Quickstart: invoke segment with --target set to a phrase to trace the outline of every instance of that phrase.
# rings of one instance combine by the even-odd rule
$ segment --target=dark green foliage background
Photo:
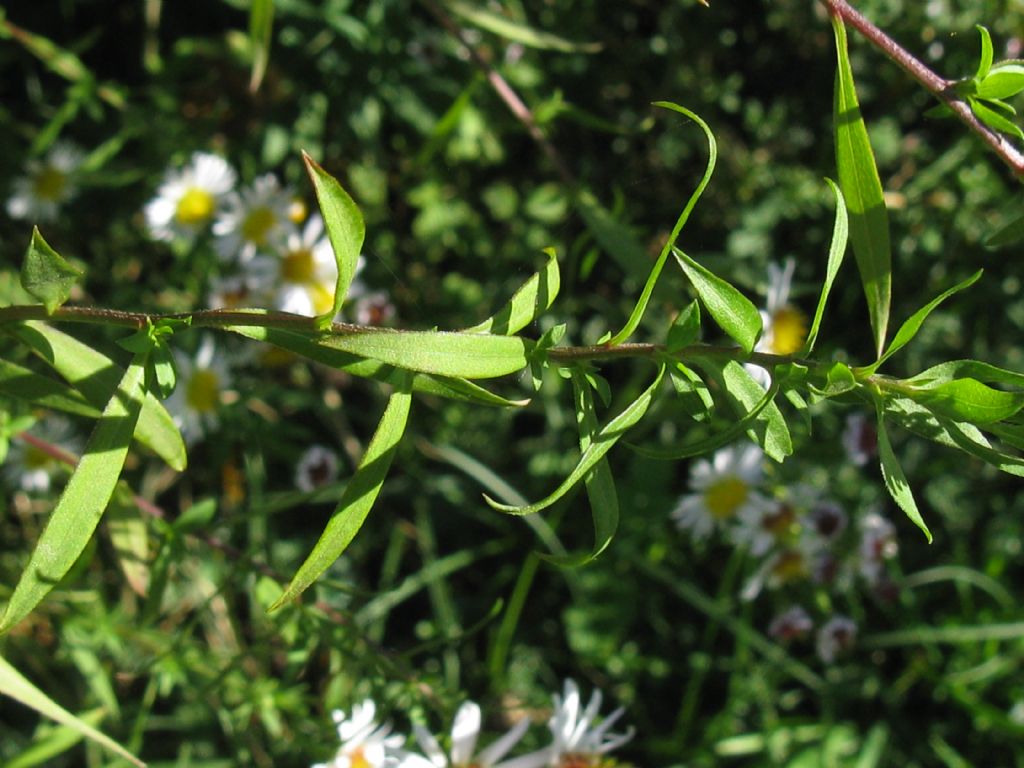
[[[377,508],[348,553],[314,590],[341,618],[306,605],[264,615],[275,589],[246,558],[291,574],[317,538],[340,486],[311,501],[290,491],[293,461],[309,443],[365,445],[385,400],[374,387],[303,363],[237,373],[239,402],[225,410],[219,435],[197,446],[186,476],[169,478],[143,457],[127,477],[175,518],[200,498],[218,499],[216,516],[199,533],[228,541],[246,556],[232,559],[196,538],[169,543],[161,525],[151,530],[172,565],[164,607],[131,597],[102,536],[59,591],[1,647],[4,656],[64,705],[79,713],[104,702],[97,679],[107,679],[120,707],[102,727],[154,765],[299,765],[328,758],[336,741],[328,712],[372,694],[401,727],[413,716],[440,729],[467,694],[491,707],[544,709],[563,676],[573,676],[626,705],[639,734],[622,755],[637,765],[1019,765],[1024,749],[1023,620],[1014,596],[1022,579],[1020,482],[897,431],[892,437],[936,540],[932,546],[886,500],[877,471],[849,467],[839,441],[846,412],[832,407],[816,415],[813,435],[797,427],[798,455],[771,470],[773,483],[822,486],[855,516],[880,503],[898,524],[903,574],[943,567],[887,600],[806,593],[820,612],[847,611],[861,624],[861,643],[850,657],[825,668],[806,644],[788,651],[821,681],[813,691],[750,641],[789,600],[768,593],[748,604],[737,595],[752,567],[721,545],[695,546],[670,523],[668,512],[686,489],[687,466],[651,462],[621,448],[612,455],[623,513],[619,536],[597,562],[575,572],[540,565],[508,648],[499,629],[517,578],[541,544],[523,523],[487,509],[478,482],[433,455],[430,445],[457,448],[534,500],[548,493],[573,465],[577,447],[569,383],[553,377],[527,409],[507,413],[421,398]],[[127,309],[182,311],[203,306],[206,282],[222,268],[208,249],[184,255],[146,238],[141,212],[167,167],[209,148],[224,154],[246,179],[274,170],[313,202],[298,153],[303,148],[342,180],[367,217],[365,282],[390,292],[403,328],[461,328],[485,318],[542,262],[541,247],[558,248],[564,293],[532,334],[568,321],[568,341],[585,344],[622,325],[641,287],[598,247],[573,208],[570,188],[423,4],[278,0],[269,70],[260,91],[249,94],[245,2],[165,2],[160,28],[147,30],[141,2],[5,3],[7,19],[76,52],[99,80],[121,89],[126,106],[115,110],[88,83],[71,86],[10,40],[0,50],[0,180],[13,178],[40,132],[51,131],[89,148],[117,142],[60,221],[42,230],[53,247],[88,270],[82,302]],[[823,8],[812,0],[761,2],[509,2],[485,6],[569,39],[603,43],[596,55],[522,49],[483,31],[470,34],[531,108],[581,187],[594,193],[654,257],[704,168],[706,146],[696,127],[648,105],[670,99],[698,112],[715,129],[720,149],[718,172],[678,242],[687,252],[755,297],[763,294],[768,262],[797,259],[796,302],[812,311],[832,228],[832,199],[821,177],[835,175],[831,123],[834,41]],[[889,370],[909,375],[944,360],[971,356],[1019,371],[1024,363],[1024,309],[1017,248],[988,252],[983,239],[1019,213],[1019,191],[1010,174],[955,122],[924,118],[931,99],[852,32],[853,68],[890,208],[894,248],[894,323],[981,266],[982,283],[944,305]],[[1018,2],[863,2],[859,9],[947,77],[970,75],[977,52],[976,22],[988,25],[999,48],[1021,34],[1024,12]],[[870,363],[870,331],[853,263],[839,275],[818,352]],[[672,313],[692,298],[681,273],[667,272],[637,339],[661,341]],[[0,518],[0,584],[13,585],[35,533],[17,515]],[[571,550],[590,546],[589,510],[580,493],[545,516]],[[664,394],[630,440],[665,440],[690,428],[681,408]],[[0,703],[0,763],[27,745],[37,720],[7,699]],[[613,414],[650,383],[645,366],[619,363],[602,368],[615,394]],[[17,268],[31,228],[0,216],[0,265]],[[80,747],[47,765],[106,765],[97,752]],[[232,502],[224,493],[223,465],[243,473],[244,500]],[[123,359],[106,330],[73,329]],[[387,596],[408,578],[424,583],[392,607]],[[997,624],[1014,625],[1008,640],[972,639]],[[527,382],[509,381],[502,392],[524,397]],[[237,642],[210,646],[229,626]],[[931,629],[949,630],[944,642],[927,640]]]

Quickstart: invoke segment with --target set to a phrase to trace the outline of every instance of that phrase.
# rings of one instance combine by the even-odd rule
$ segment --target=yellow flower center
[[[33,180],[33,191],[36,197],[42,200],[57,202],[62,199],[67,185],[67,176],[61,171],[47,164]]]
[[[790,550],[781,554],[778,560],[771,569],[774,576],[784,583],[791,582],[806,577],[808,573],[807,564],[803,556],[800,552],[794,550]]]
[[[284,257],[281,272],[283,279],[288,283],[305,285],[313,281],[315,266],[313,254],[310,249],[304,248],[287,253]]]
[[[772,353],[780,355],[790,355],[801,349],[807,337],[808,330],[805,317],[802,312],[790,305],[785,305],[774,313],[771,319],[771,336],[770,349]]]
[[[297,225],[305,221],[308,211],[305,203],[302,199],[296,198],[290,203],[288,210],[288,217],[291,222]]]
[[[796,515],[792,507],[787,504],[782,504],[773,512],[765,515],[762,520],[762,527],[769,533],[776,538],[782,538],[795,531]]]
[[[210,413],[216,410],[219,404],[220,396],[220,379],[214,371],[207,369],[200,369],[193,372],[187,386],[185,400],[189,407],[200,413]]]
[[[726,476],[713,483],[705,490],[704,499],[706,506],[716,520],[725,520],[733,516],[742,504],[746,501],[749,491],[747,483],[735,476]]]
[[[265,206],[252,209],[245,218],[241,227],[241,232],[245,241],[261,246],[265,245],[269,233],[277,223],[277,217],[274,211]]]
[[[324,314],[332,308],[334,301],[334,286],[326,286],[320,283],[316,283],[307,287],[312,300],[314,311],[318,314]]]
[[[348,754],[350,768],[371,768],[371,765],[369,761],[365,756],[363,746],[358,746],[350,752]]]
[[[211,193],[198,187],[191,187],[179,199],[175,212],[175,219],[179,224],[187,226],[198,226],[212,218],[215,208],[215,198]]]

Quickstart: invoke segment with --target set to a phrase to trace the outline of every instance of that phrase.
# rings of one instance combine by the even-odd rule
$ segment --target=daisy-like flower
[[[554,740],[550,748],[549,766],[557,768],[595,768],[602,764],[604,755],[629,741],[634,736],[634,729],[630,728],[624,733],[609,733],[610,729],[625,711],[621,706],[595,725],[602,702],[602,693],[598,690],[594,691],[586,707],[581,710],[581,699],[579,690],[575,682],[570,679],[565,681],[562,695],[555,694],[553,698],[554,712],[549,722]]]
[[[794,605],[774,618],[768,627],[768,634],[780,642],[785,642],[802,639],[808,635],[813,627],[813,622],[810,616],[804,608],[798,605]]]
[[[207,432],[217,427],[222,394],[230,384],[230,375],[227,362],[222,355],[217,354],[212,337],[206,336],[203,340],[194,358],[189,357],[174,349],[174,354],[177,371],[177,384],[175,390],[167,400],[166,405],[180,429],[187,444],[198,442]]]
[[[895,528],[892,523],[876,511],[863,516],[860,524],[861,538],[859,549],[859,571],[863,578],[871,585],[879,584],[885,576],[885,563],[895,557],[898,552],[898,545]]]
[[[7,456],[3,463],[3,472],[9,482],[27,493],[46,494],[51,488],[54,476],[64,472],[69,466],[50,451],[23,437],[11,441]],[[63,417],[54,415],[37,422],[28,430],[28,434],[72,457],[81,452],[82,442],[75,433],[72,423]]]
[[[827,664],[833,663],[838,656],[849,651],[856,642],[857,632],[857,624],[847,616],[836,615],[820,628],[816,637],[816,647],[819,657]]]
[[[452,743],[450,755],[446,755],[433,735],[422,726],[414,725],[415,737],[425,755],[404,752],[398,763],[399,768],[539,768],[547,762],[549,750],[545,749],[506,760],[500,761],[522,738],[530,723],[524,718],[520,720],[503,736],[486,748],[477,753],[476,748],[481,726],[481,710],[475,702],[465,702],[457,712],[453,724],[451,738]]]
[[[285,239],[290,228],[290,211],[294,197],[290,191],[281,188],[274,174],[267,174],[256,179],[251,186],[227,194],[223,202],[223,209],[212,227],[216,237],[215,246],[220,256],[226,260],[237,259],[243,263],[251,259],[258,251],[272,249]]]
[[[157,192],[157,196],[145,206],[145,216],[151,236],[158,240],[167,241],[178,239],[191,243],[214,219],[222,198],[233,188],[236,178],[235,172],[223,158],[212,154],[198,152],[193,154],[188,166],[168,172]]]
[[[801,349],[807,339],[808,329],[806,316],[796,307],[788,301],[796,264],[792,258],[788,258],[782,267],[774,263],[768,265],[769,284],[766,299],[766,308],[760,311],[762,322],[762,334],[755,347],[755,351],[779,355],[790,355]],[[770,376],[765,369],[755,365],[747,364],[747,371],[763,386],[770,384]]]
[[[339,465],[337,453],[321,445],[313,445],[304,452],[296,467],[295,484],[298,489],[304,492],[310,492],[333,481],[337,477]]]
[[[335,710],[331,715],[337,726],[338,737],[341,744],[334,758],[329,762],[316,764],[311,768],[384,768],[386,759],[397,752],[405,740],[401,734],[391,734],[390,724],[379,725],[376,720],[376,708],[373,700],[367,699],[353,707],[351,717],[347,717],[343,711]]]
[[[741,592],[741,599],[748,602],[755,599],[765,588],[776,589],[785,585],[804,580],[811,576],[815,554],[798,545],[784,548],[775,552],[761,565],[744,586]]]
[[[856,412],[849,415],[846,420],[846,426],[842,436],[842,444],[850,461],[857,466],[864,466],[877,452],[877,429],[873,423],[867,419],[863,413]]]
[[[6,209],[9,216],[16,219],[25,219],[37,222],[48,222],[56,219],[61,205],[72,197],[77,192],[75,176],[84,159],[84,153],[71,143],[60,141],[53,144],[44,158],[28,160],[24,175],[13,182],[11,195],[6,202]]]
[[[763,451],[754,444],[747,444],[723,449],[716,452],[710,461],[703,459],[696,462],[691,469],[689,483],[691,492],[681,497],[671,516],[679,528],[688,530],[694,539],[705,540],[716,527],[727,527],[741,516],[754,519],[770,508],[770,503],[756,489],[762,478]]]

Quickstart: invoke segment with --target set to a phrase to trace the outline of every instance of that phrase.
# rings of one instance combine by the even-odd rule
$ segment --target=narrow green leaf
[[[719,326],[748,353],[752,351],[762,330],[762,321],[758,309],[732,285],[715,275],[678,249],[673,248],[674,255],[710,314]]]
[[[977,96],[984,99],[1000,99],[1011,98],[1024,90],[1024,64],[1017,62],[1003,62],[995,66],[990,73],[978,84]]]
[[[100,410],[92,405],[77,391],[60,382],[32,371],[17,364],[0,359],[0,394],[25,401],[37,406],[48,408],[91,418],[99,418]]]
[[[307,153],[303,152],[303,158],[310,178],[313,184],[337,264],[338,274],[332,309],[317,319],[320,328],[326,328],[340,312],[352,281],[355,275],[365,235],[365,224],[361,211],[339,182],[312,159]]]
[[[700,376],[681,362],[676,361],[669,369],[670,378],[682,406],[691,417],[699,421],[707,418],[714,406],[714,402],[706,384]]]
[[[993,447],[980,431],[973,425],[940,418],[939,421],[945,433],[952,441],[954,446],[978,458],[1005,473],[1019,477],[1024,477],[1024,459]],[[997,433],[1001,425],[993,425],[993,431]]]
[[[680,311],[669,330],[666,341],[666,351],[673,354],[695,342],[699,336],[701,319],[698,301],[693,301]]]
[[[840,189],[831,179],[825,178],[836,198],[836,214],[829,251],[825,278],[812,324],[804,347],[798,356],[807,357],[813,350],[820,327],[829,294],[842,263],[845,255],[849,231],[849,222],[844,198]]]
[[[706,136],[709,147],[709,156],[703,177],[689,198],[648,277],[640,297],[625,326],[607,342],[612,346],[620,344],[628,338],[637,328],[645,312],[667,258],[698,200],[709,182],[715,167],[717,156],[717,144],[710,127],[698,115],[683,107],[671,102],[656,102],[655,106],[675,111],[686,116],[698,124]]]
[[[973,378],[959,378],[927,388],[915,389],[909,396],[938,415],[959,422],[968,422],[979,425],[1002,421],[1014,415],[1024,407],[1024,392],[1008,392],[994,389]]]
[[[608,461],[606,457],[598,460],[583,480],[591,507],[594,530],[594,546],[592,551],[566,555],[541,555],[545,560],[564,567],[578,567],[591,561],[602,553],[610,543],[618,527],[619,515],[619,504],[614,479]],[[580,435],[580,449],[583,454],[592,445],[599,429],[590,385],[582,371],[575,368],[572,372],[577,419]]]
[[[55,725],[45,729],[37,728],[31,744],[15,754],[6,761],[4,768],[34,768],[38,766],[53,765],[50,761],[72,749],[85,738],[80,731],[66,725]],[[77,716],[80,721],[93,728],[100,724],[109,711],[103,707],[98,707]]]
[[[877,426],[877,436],[881,470],[885,484],[891,496],[900,508],[904,511],[908,518],[924,532],[928,542],[932,543],[932,536],[918,509],[911,490],[901,467],[892,449],[886,430],[884,415],[884,406],[881,398],[876,398]]]
[[[63,258],[43,239],[37,227],[33,227],[33,232],[20,275],[21,285],[29,294],[45,306],[47,314],[51,315],[69,298],[72,288],[82,278],[82,273]]]
[[[120,368],[109,358],[70,336],[44,323],[30,321],[22,324],[7,326],[6,330],[27,345],[83,395],[88,402],[98,409],[102,408],[122,375]],[[153,451],[173,469],[183,471],[188,463],[184,441],[172,418],[161,403],[151,394],[147,392],[136,428],[135,438]]]
[[[508,335],[514,334],[532,322],[551,306],[558,293],[560,286],[560,276],[556,253],[553,248],[547,248],[543,250],[548,257],[548,261],[543,270],[534,274],[530,279],[519,288],[507,304],[496,314],[484,321],[462,332],[469,333]]]
[[[224,329],[255,340],[268,343],[336,369],[345,371],[353,375],[376,380],[394,385],[398,384],[404,375],[402,370],[391,365],[321,345],[318,338],[299,333],[256,326],[229,326]],[[414,391],[446,398],[500,407],[522,407],[530,400],[508,400],[462,378],[422,374],[415,374],[413,381]]]
[[[75,730],[114,754],[141,768],[145,768],[145,763],[135,757],[131,753],[84,721],[66,710],[50,698],[4,659],[0,656],[0,692],[46,717]]]
[[[891,250],[888,218],[881,184],[867,130],[861,115],[848,55],[845,27],[839,15],[832,16],[838,62],[834,106],[835,139],[839,186],[843,193],[849,213],[849,234],[867,301],[877,354],[881,354],[885,344],[891,300]]]
[[[480,5],[459,0],[446,0],[445,4],[448,9],[470,23],[505,39],[520,43],[527,47],[543,50],[551,50],[568,53],[596,53],[604,48],[600,42],[576,42],[511,20],[500,14],[491,12]]]
[[[768,456],[780,463],[793,452],[792,440],[784,417],[774,401],[770,401],[751,423],[747,430],[748,436],[762,447]],[[740,363],[730,360],[720,371],[722,386],[730,397],[738,416],[742,418],[756,408],[762,401],[765,391]]]
[[[559,500],[582,480],[607,453],[627,430],[637,423],[647,411],[664,374],[665,368],[661,366],[653,383],[634,401],[595,435],[587,449],[583,451],[579,461],[571,473],[558,487],[554,492],[544,499],[533,504],[518,506],[502,504],[485,494],[484,498],[488,504],[496,510],[516,515],[527,515],[543,510]]]
[[[983,275],[983,270],[979,270],[970,277],[945,291],[916,312],[902,324],[885,353],[868,370],[872,372],[913,339],[930,313],[946,299],[958,292],[974,284]]]
[[[1019,242],[1024,239],[1024,216],[1011,221],[991,235],[985,242],[986,247],[993,248],[999,248]]]
[[[908,398],[888,396],[885,400],[886,415],[892,421],[911,432],[945,447],[959,449],[960,447],[948,429],[954,423],[947,419],[941,419],[925,407]],[[989,448],[992,446],[978,428],[968,424],[958,425],[964,428],[972,441]]]
[[[342,554],[362,526],[380,491],[406,426],[412,397],[411,375],[406,374],[400,387],[390,396],[387,407],[355,474],[346,485],[338,506],[313,550],[295,574],[286,589],[269,610],[274,611],[299,596]]]
[[[1003,106],[1009,106],[996,101],[984,101],[980,99],[971,99],[968,104],[975,116],[986,125],[994,130],[1008,134],[1024,140],[1024,131],[1018,125],[1002,115],[992,107]]]
[[[973,378],[983,382],[997,383],[1024,388],[1024,374],[1019,373],[1000,368],[984,362],[975,360],[956,360],[939,364],[920,373],[906,382],[918,386],[927,386],[966,377]]]
[[[978,67],[975,76],[977,80],[983,80],[989,74],[993,60],[993,47],[990,34],[985,26],[980,25],[976,25],[976,28],[979,32],[981,40],[981,47]]]
[[[253,55],[252,69],[249,87],[250,92],[256,93],[264,77],[267,68],[272,37],[274,9],[274,0],[252,0],[249,19],[249,32]]]
[[[313,340],[316,345],[374,359],[402,368],[423,373],[472,379],[499,377],[520,371],[527,366],[530,342],[519,337],[447,332],[411,332],[377,329],[322,336]]]
[[[84,453],[62,494],[10,599],[0,623],[0,635],[4,634],[33,610],[69,570],[84,549],[97,525],[113,493],[127,454],[142,405],[146,359],[143,353],[135,357],[112,395],[86,446]]]

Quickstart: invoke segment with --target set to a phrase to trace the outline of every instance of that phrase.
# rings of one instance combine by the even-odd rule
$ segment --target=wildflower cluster
[[[546,746],[514,757],[506,757],[526,735],[531,722],[526,718],[519,719],[508,732],[486,747],[478,748],[483,719],[481,708],[475,702],[467,701],[457,710],[451,730],[449,751],[445,752],[438,740],[429,730],[418,724],[413,725],[416,748],[406,749],[406,737],[392,732],[390,724],[380,724],[376,718],[376,705],[370,698],[353,707],[351,715],[336,710],[333,714],[341,744],[334,758],[328,762],[315,764],[313,768],[541,768],[594,768],[616,764],[607,754],[633,738],[632,728],[623,733],[612,733],[611,729],[625,712],[621,707],[603,718],[599,716],[603,694],[595,690],[584,708],[578,686],[573,680],[566,680],[562,693],[553,695],[553,711],[548,723],[552,741]]]

